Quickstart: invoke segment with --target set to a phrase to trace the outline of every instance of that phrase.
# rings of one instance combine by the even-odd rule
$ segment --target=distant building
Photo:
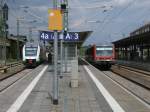
[[[26,41],[27,39],[27,37],[25,36],[19,35],[18,37],[12,34],[9,35],[8,29],[9,27],[7,23],[7,22],[9,18],[8,19],[9,10],[8,6],[6,3],[1,7],[0,8],[0,59],[1,61],[5,59],[6,56],[6,59],[16,59],[17,57],[17,52],[18,54],[17,47],[17,38],[19,42],[20,54],[23,54],[21,53],[22,47]],[[20,57],[21,59],[21,56]]]
[[[10,45],[7,50],[8,51],[7,54],[7,58],[14,59],[18,58],[17,57],[17,52],[18,54],[17,47],[17,38],[19,42],[19,46],[20,58],[22,57],[22,48],[25,43],[27,39],[27,37],[25,36],[19,35],[19,37],[13,35],[9,35],[11,36],[8,36],[8,40],[10,44]]]

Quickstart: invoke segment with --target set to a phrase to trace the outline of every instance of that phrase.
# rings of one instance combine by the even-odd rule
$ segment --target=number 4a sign
[[[40,35],[40,39],[43,40],[54,40],[54,33],[50,32],[41,32]]]

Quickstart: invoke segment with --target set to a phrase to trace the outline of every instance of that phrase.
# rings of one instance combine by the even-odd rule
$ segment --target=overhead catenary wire
[[[111,15],[106,15],[108,16],[104,17],[102,24],[99,25],[101,25],[100,30],[97,30],[97,31],[102,33],[103,32],[105,31],[106,24],[108,26],[111,22],[112,24],[112,21],[116,19],[122,14],[136,2],[134,1],[138,1],[136,0],[132,0],[129,4],[120,11],[115,15],[112,15],[114,16],[109,19],[108,17]]]
[[[138,23],[136,22],[140,23],[138,22],[142,22],[140,21],[136,21],[134,22],[129,24],[117,32],[119,33],[118,34],[123,32],[121,31],[125,31],[123,30],[127,29],[132,26],[136,24]],[[143,13],[139,18],[141,19],[139,20],[142,20],[146,18],[147,18],[147,14],[145,17],[145,12],[149,11],[149,9],[146,9]]]
[[[105,29],[103,28],[106,27],[106,23],[108,26],[110,22],[111,23],[114,19],[116,19],[122,14],[130,7],[138,0],[132,0],[129,4],[120,11],[116,14],[118,15],[115,15],[108,20],[107,19],[107,23],[106,21],[105,23],[106,19],[105,20],[102,27],[101,28],[101,29]]]
[[[24,18],[29,17],[31,18],[31,16],[41,21],[39,21],[40,23],[42,21],[43,22],[47,24],[47,23],[43,18],[36,15],[28,11],[25,16],[25,14],[22,14],[23,10],[19,10],[21,9],[20,6],[20,4],[16,1],[18,0],[9,0],[10,7],[9,7],[11,10],[12,11],[8,14],[11,16],[11,20],[12,22],[14,17],[15,18],[14,22],[16,22],[16,17],[20,17],[23,16]],[[15,24],[11,24],[11,26],[15,26],[13,25],[17,26]],[[22,21],[27,21],[25,19]]]

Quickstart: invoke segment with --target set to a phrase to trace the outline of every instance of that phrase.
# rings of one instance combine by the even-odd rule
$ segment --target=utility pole
[[[32,29],[33,28],[29,27],[29,41],[33,40],[32,39]]]
[[[3,56],[4,64],[5,66],[6,64],[6,54],[7,56],[6,51],[6,32],[5,21],[3,15],[4,15],[3,12],[4,14],[3,6],[2,6],[1,11],[1,28],[3,41],[3,52],[4,56],[3,54],[4,58]],[[2,2],[1,4],[2,5]]]
[[[3,27],[2,22],[3,21],[2,14],[3,14],[2,9],[2,2],[0,2],[0,32],[2,37],[3,37],[2,33],[3,35],[2,30],[3,28],[2,25]],[[3,56],[2,57],[3,59]]]
[[[4,57],[3,56],[4,61],[4,65],[6,65],[6,58],[7,60],[6,54],[7,56],[6,47],[7,49],[6,45],[6,42],[7,38],[6,40],[7,35],[6,30],[6,22],[8,18],[7,19],[8,11],[8,7],[5,3],[4,5],[5,1],[6,0],[1,0],[0,3],[0,20],[1,32],[3,40],[3,49],[4,47],[3,51]]]
[[[19,21],[20,21],[18,16],[17,21],[17,60],[21,59],[20,58],[20,54],[19,41],[19,30],[20,26]]]
[[[29,41],[32,42],[33,40],[32,36],[32,32],[34,27],[29,27]]]

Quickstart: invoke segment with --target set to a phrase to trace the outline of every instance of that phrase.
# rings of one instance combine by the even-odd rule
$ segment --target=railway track
[[[20,62],[16,62],[10,63],[5,66],[0,66],[1,69],[0,74],[0,81],[2,81],[14,75],[15,74],[16,74],[22,71],[23,69],[24,71],[24,64],[23,66],[22,61],[18,61]],[[7,72],[2,71],[5,70],[3,68],[7,69]]]
[[[135,83],[140,86],[148,90],[150,90],[150,72],[144,71],[137,69],[129,67],[118,65],[112,65],[111,70],[112,72],[132,82]],[[85,62],[82,62],[82,63],[86,64],[90,64],[86,61],[85,60],[81,60]],[[96,65],[95,67],[99,69],[100,71],[100,68]],[[105,68],[104,70],[106,71]]]
[[[42,67],[42,65],[37,66],[36,68],[30,69],[25,69],[25,68],[21,70],[16,73],[10,75],[6,78],[5,76],[2,80],[1,78],[0,85],[0,94],[1,94],[6,91],[7,91],[7,89],[11,88],[14,84],[19,83],[19,82],[33,73],[38,69]]]
[[[139,85],[144,88],[148,90],[150,90],[150,72],[148,72],[136,69],[129,67],[122,66],[118,65],[120,66],[116,65],[113,65],[111,69],[111,71],[121,76],[122,77],[123,77],[137,84],[138,85]]]
[[[14,84],[21,80],[33,71],[30,69],[25,69],[21,71],[6,78],[3,78],[0,83],[0,93],[1,93],[6,90],[6,89],[10,87]]]
[[[18,62],[16,62],[5,65],[8,67],[8,71],[6,73],[4,72],[0,74],[0,94],[4,92],[6,90],[12,86],[16,83],[17,83],[29,75],[37,69],[41,67],[41,65],[37,66],[36,68],[30,69],[25,68],[23,64],[22,65],[22,61]]]

